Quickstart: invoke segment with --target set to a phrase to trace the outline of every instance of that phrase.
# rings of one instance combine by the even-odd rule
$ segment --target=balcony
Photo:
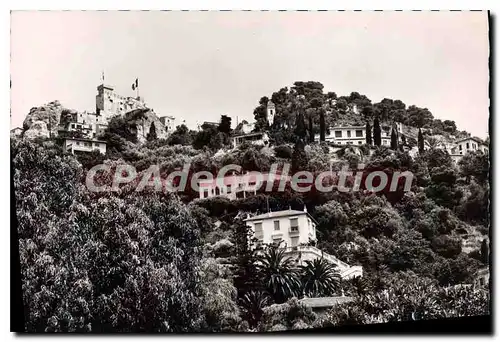
[[[292,236],[296,236],[300,235],[299,228],[298,226],[291,226],[289,229],[289,235]]]

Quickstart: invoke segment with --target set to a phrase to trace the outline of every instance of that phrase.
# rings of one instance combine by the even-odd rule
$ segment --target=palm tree
[[[263,308],[271,304],[270,296],[266,292],[260,291],[254,291],[252,290],[245,294],[240,300],[240,306],[243,312],[243,316],[251,327],[255,327],[260,320],[263,312]]]
[[[300,288],[300,281],[296,270],[294,261],[292,259],[285,255],[285,250],[280,248],[270,246],[263,251],[257,258],[257,271],[264,287],[271,295],[276,303],[284,303],[287,299],[297,295]]]
[[[304,294],[310,297],[315,297],[330,296],[339,290],[341,277],[335,266],[322,258],[318,258],[311,261],[307,259],[305,265],[301,266],[301,270],[303,291]]]

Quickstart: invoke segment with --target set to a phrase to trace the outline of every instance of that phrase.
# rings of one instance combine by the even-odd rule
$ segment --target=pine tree
[[[424,152],[424,140],[423,135],[420,128],[419,127],[418,136],[418,149],[421,154]]]
[[[391,149],[396,150],[397,150],[398,146],[397,135],[395,129],[393,128],[391,132]]]
[[[150,128],[149,132],[146,137],[147,141],[153,141],[157,139],[156,127],[155,126],[154,122],[152,122]]]
[[[381,146],[381,129],[379,120],[378,116],[377,116],[374,121],[373,134],[374,145],[377,146]]]
[[[309,115],[309,119],[308,117],[309,123],[309,129],[308,127],[309,133],[309,141],[310,143],[314,142],[315,138],[314,136],[313,125],[313,120],[312,115]]]
[[[324,111],[322,109],[320,112],[320,141],[325,141],[326,135],[326,127]]]
[[[372,129],[370,124],[367,120],[366,127],[366,144],[370,146],[372,145]]]

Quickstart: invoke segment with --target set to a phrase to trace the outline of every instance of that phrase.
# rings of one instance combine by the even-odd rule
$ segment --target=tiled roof
[[[289,210],[285,210],[279,211],[266,213],[245,219],[244,221],[253,221],[272,218],[284,217],[291,216],[304,215],[308,215],[313,221],[317,223],[315,219],[305,211],[300,211],[288,209]]]

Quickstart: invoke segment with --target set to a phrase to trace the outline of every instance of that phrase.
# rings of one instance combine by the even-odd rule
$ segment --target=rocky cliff
[[[163,139],[167,138],[168,134],[165,128],[154,111],[150,109],[137,109],[132,111],[125,114],[125,119],[129,125],[129,127],[134,127],[135,131],[134,134],[136,134],[138,142],[143,142],[147,141],[148,134],[151,132],[151,128],[152,128],[154,124],[154,130],[156,133],[156,139]]]
[[[41,137],[57,136],[59,125],[61,121],[61,114],[64,118],[68,114],[75,112],[64,107],[56,100],[42,106],[31,108],[23,123],[24,137],[30,139]]]

